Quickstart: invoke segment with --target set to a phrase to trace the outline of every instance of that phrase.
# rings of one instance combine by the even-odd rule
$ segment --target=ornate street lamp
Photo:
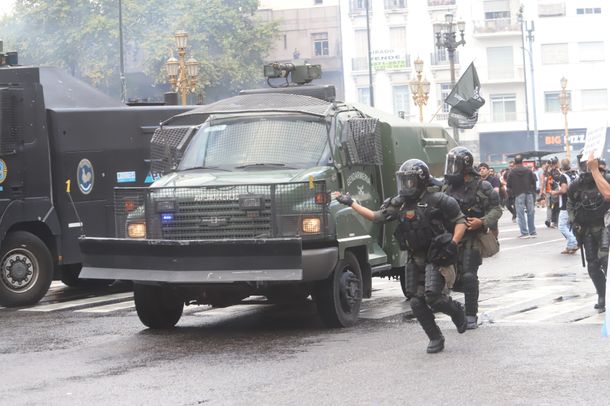
[[[423,61],[418,57],[414,63],[416,75],[416,79],[412,79],[410,82],[410,87],[414,103],[418,106],[419,110],[419,117],[420,123],[423,123],[423,106],[427,104],[430,87],[430,83],[425,79],[422,80],[423,65]]]
[[[566,150],[566,158],[570,161],[570,153],[569,132],[567,116],[569,109],[569,105],[568,94],[566,89],[567,85],[567,79],[563,76],[560,81],[561,91],[559,99],[561,111],[564,115],[564,139]]]
[[[188,34],[184,31],[179,31],[175,33],[176,46],[178,49],[178,59],[171,57],[166,61],[166,70],[169,82],[176,92],[180,93],[182,106],[187,104],[187,96],[189,92],[195,92],[198,76],[198,72],[200,64],[195,58],[191,57],[186,61],[186,51],[188,38]]]
[[[464,39],[465,22],[461,21],[454,23],[452,14],[445,14],[445,23],[437,23],[433,25],[436,41],[437,48],[447,50],[450,65],[451,83],[453,88],[455,85],[455,52],[458,47],[466,43]],[[457,128],[454,128],[453,131],[455,140],[459,142],[459,134]],[[460,40],[456,40],[456,27],[460,34]]]

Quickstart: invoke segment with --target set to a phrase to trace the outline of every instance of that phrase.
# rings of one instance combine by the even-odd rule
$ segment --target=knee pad
[[[415,296],[411,298],[409,302],[410,302],[411,309],[415,315],[421,313],[423,306],[427,306],[426,305],[424,298],[420,296]]]
[[[418,278],[419,268],[414,261],[410,261],[406,263],[405,272],[405,293],[408,298],[410,298],[416,295],[418,290]]]
[[[461,277],[461,282],[464,292],[471,291],[477,287],[478,285],[478,278],[476,274],[477,273],[469,272],[465,272]]]
[[[441,296],[446,284],[445,280],[443,276],[440,272],[438,266],[431,264],[427,264],[425,270],[425,294],[426,300],[428,304],[432,304],[435,300],[435,298],[439,298]]]

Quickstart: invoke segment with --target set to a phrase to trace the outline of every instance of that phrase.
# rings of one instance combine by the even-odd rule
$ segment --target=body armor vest
[[[394,234],[400,246],[401,250],[408,250],[412,252],[427,252],[434,237],[443,233],[447,232],[443,219],[443,215],[437,206],[440,200],[441,193],[435,193],[433,194],[427,194],[416,203],[405,204],[401,207],[399,217],[399,223]]]
[[[484,198],[479,195],[484,195],[482,191],[479,193],[481,182],[480,178],[469,182],[461,187],[456,188],[451,186],[447,189],[447,193],[457,201],[463,214],[467,217],[475,217],[480,218],[485,215],[485,205]]]
[[[606,202],[594,183],[584,182],[580,182],[574,194],[575,206],[574,204],[575,216],[575,223],[582,225],[595,225],[604,224],[604,216],[609,206],[607,202]]]

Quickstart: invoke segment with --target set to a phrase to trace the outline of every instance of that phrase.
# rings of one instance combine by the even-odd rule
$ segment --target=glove
[[[456,261],[458,252],[458,247],[456,243],[452,239],[452,241],[445,245],[440,254],[439,264],[444,265],[448,265],[452,264]]]
[[[346,205],[350,207],[351,207],[354,202],[353,198],[351,197],[349,193],[344,193],[346,194],[341,194],[335,198],[339,203]]]

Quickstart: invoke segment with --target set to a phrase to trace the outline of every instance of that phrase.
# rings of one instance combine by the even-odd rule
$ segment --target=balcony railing
[[[428,5],[429,7],[448,6],[453,6],[456,4],[456,0],[428,0]]]
[[[520,26],[518,22],[514,21],[509,18],[502,18],[500,19],[492,19],[481,21],[475,22],[474,27],[474,34],[482,34],[504,32],[520,32]]]
[[[444,49],[439,49],[432,53],[430,57],[431,65],[435,66],[442,65],[449,65],[449,59],[448,52]],[[454,63],[459,65],[459,53],[454,51]]]

